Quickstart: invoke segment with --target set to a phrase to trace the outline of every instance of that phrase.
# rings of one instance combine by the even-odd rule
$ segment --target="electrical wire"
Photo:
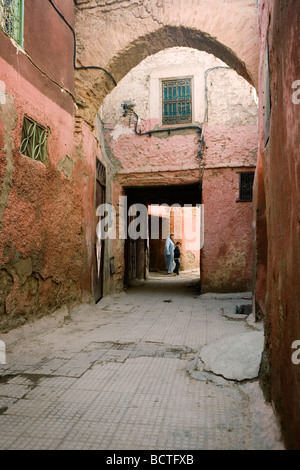
[[[205,144],[203,134],[203,129],[207,118],[208,110],[208,98],[207,94],[208,90],[207,85],[207,78],[209,73],[214,70],[219,69],[231,69],[227,66],[215,66],[210,68],[205,71],[205,109],[202,127],[198,126],[185,126],[166,128],[158,129],[154,129],[146,132],[142,132],[137,129],[138,121],[139,117],[133,110],[130,106],[127,106],[125,102],[122,105],[124,112],[123,116],[126,116],[128,112],[134,115],[136,119],[135,124],[135,133],[140,136],[145,135],[149,135],[150,137],[155,133],[167,132],[169,133],[172,131],[187,129],[197,129],[200,134],[199,143],[200,141],[200,149],[198,153],[198,157],[202,158],[202,149]]]
[[[208,98],[207,94],[208,90],[207,85],[207,78],[209,73],[214,70],[219,69],[230,69],[230,67],[226,66],[215,66],[210,68],[205,71],[205,111],[203,121],[203,126],[207,118],[208,108]]]
[[[140,136],[147,135],[152,136],[152,134],[159,133],[163,133],[168,132],[170,135],[170,132],[178,130],[191,129],[195,129],[201,134],[202,130],[200,126],[195,125],[191,125],[165,128],[158,129],[154,129],[149,131],[143,132],[142,131],[137,129],[137,128],[139,117],[135,111],[134,113],[133,109],[125,103],[123,103],[122,106],[124,110],[123,117],[124,117],[129,113],[134,115],[135,117],[135,125],[134,129],[136,134]]]
[[[73,35],[74,43],[74,44],[73,65],[75,70],[83,70],[94,69],[103,71],[110,77],[116,87],[117,84],[113,76],[105,68],[98,66],[79,66],[79,68],[76,64],[76,56],[77,52],[76,47],[76,35],[74,30],[60,11],[53,2],[52,0],[48,0],[54,9],[62,19],[71,31]]]
[[[207,79],[210,72],[217,69],[230,69],[230,67],[226,66],[215,66],[206,70],[204,74],[205,80],[205,109],[202,126],[200,140],[199,138],[200,146],[200,150],[198,151],[199,163],[200,180],[202,181],[203,179],[204,170],[205,166],[205,162],[200,163],[203,158],[202,150],[205,145],[204,136],[204,129],[208,114],[208,92]]]

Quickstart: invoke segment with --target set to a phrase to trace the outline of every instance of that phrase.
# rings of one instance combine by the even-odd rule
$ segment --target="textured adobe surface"
[[[267,243],[258,247],[258,266],[257,270],[258,288],[256,292],[257,301],[263,308],[265,303],[266,337],[263,373],[267,396],[272,400],[280,417],[288,449],[300,449],[300,404],[299,400],[300,386],[300,366],[292,362],[292,342],[300,338],[300,293],[299,289],[300,243],[299,218],[300,208],[300,181],[299,140],[300,105],[292,96],[295,90],[291,84],[300,77],[299,60],[299,1],[284,2],[266,0],[261,2],[260,17],[261,43],[261,55],[259,96],[262,103],[263,97],[263,63],[267,37],[269,41],[270,93],[271,101],[270,138],[265,147],[263,107],[260,108],[260,140],[261,164],[256,182],[258,195],[265,192],[266,208],[266,221],[261,223],[261,216],[257,220],[259,229],[264,233],[267,227]],[[258,198],[257,211],[263,207],[263,197]]]
[[[110,72],[117,83],[135,66],[148,56],[164,49],[176,46],[189,47],[211,53],[222,60],[253,84],[257,85],[258,55],[258,37],[256,0],[228,2],[221,0],[191,0],[187,9],[185,0],[174,0],[154,1],[150,0],[103,2],[91,1],[77,2],[76,22],[78,53],[78,64],[86,66],[90,65],[101,66]],[[77,99],[80,106],[80,112],[91,124],[103,98],[115,87],[111,77],[103,72],[98,71],[77,72]]]

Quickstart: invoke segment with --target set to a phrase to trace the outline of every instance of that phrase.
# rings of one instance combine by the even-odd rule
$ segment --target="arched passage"
[[[193,0],[187,10],[184,0],[174,2],[172,0],[133,2],[129,5],[123,1],[116,2],[110,6],[96,4],[92,0],[81,5],[77,2],[76,24],[77,46],[77,57],[79,65],[101,65],[112,75],[117,83],[134,67],[147,57],[167,48],[178,46],[189,47],[208,52],[221,59],[253,85],[257,85],[258,53],[258,39],[256,5],[254,0],[247,2],[237,0],[233,5],[221,0],[211,0],[207,2]],[[79,108],[78,114],[91,124],[104,98],[115,86],[110,76],[98,70],[83,70],[76,73],[76,97]]]
[[[112,92],[125,76],[146,58],[154,56],[158,52],[176,47],[188,48],[210,54],[220,60],[256,88],[259,56],[256,0],[250,0],[246,3],[242,0],[231,2],[220,0],[191,0],[187,9],[185,0],[116,0],[112,2],[101,2],[97,0],[77,0],[75,16],[76,46],[76,57],[78,66],[84,67],[84,70],[76,70],[75,78],[77,111],[76,116],[97,132],[98,124],[96,117],[105,97]],[[116,172],[121,185],[122,174],[119,170],[119,160],[110,149],[108,158],[103,154],[110,172],[114,173],[114,181],[107,195],[108,199],[113,201],[117,193]],[[255,131],[251,138],[236,136],[237,141],[247,142],[246,159],[251,159],[255,153],[256,141],[254,145]],[[122,268],[114,276],[114,285],[121,285],[123,279]],[[119,252],[122,248],[121,243],[116,241],[111,252]],[[220,127],[219,137],[229,136],[229,130],[223,131]],[[241,153],[241,145],[237,145],[236,150],[232,150],[233,154]],[[191,167],[185,161],[185,171],[190,171]],[[91,68],[87,66],[101,67],[107,71]],[[193,161],[192,167],[199,166],[197,161]],[[133,174],[137,170],[134,158]],[[235,192],[236,182],[232,180]],[[130,139],[130,143],[134,145],[134,139]],[[154,177],[151,171],[151,182]],[[180,179],[182,169],[180,164]],[[113,143],[118,144],[118,139]],[[234,141],[231,136],[229,140]]]
[[[160,203],[167,203],[170,195],[161,188],[176,187],[176,203],[181,187],[192,184],[197,184],[204,177],[204,193],[206,208],[207,242],[205,246],[206,256],[203,260],[207,266],[202,265],[207,290],[212,283],[215,289],[233,289],[245,289],[246,281],[248,290],[248,266],[249,238],[251,234],[251,206],[238,201],[239,171],[245,167],[251,172],[256,161],[257,136],[256,111],[250,85],[233,70],[229,68],[212,54],[190,48],[175,47],[167,49],[149,57],[127,74],[103,102],[99,116],[102,128],[103,154],[110,166],[112,161],[120,164],[115,166],[111,198],[117,210],[119,197],[127,194],[126,188],[143,187],[143,196],[148,196],[151,203],[149,187],[160,192]],[[199,126],[190,130],[175,127],[169,134],[160,125],[159,109],[161,105],[160,77],[190,75],[194,85],[193,119],[202,125],[205,107],[205,71],[214,69],[208,84],[209,110],[205,127],[205,147],[203,164],[199,169]],[[145,130],[156,129],[157,133],[153,135],[135,135],[134,119],[127,115],[122,115],[121,102],[129,98],[135,102],[135,109],[141,121],[137,128]],[[118,253],[118,265],[122,267],[121,243],[115,243],[114,252]],[[182,244],[182,256],[188,258],[190,250]],[[195,197],[193,203],[200,202]]]

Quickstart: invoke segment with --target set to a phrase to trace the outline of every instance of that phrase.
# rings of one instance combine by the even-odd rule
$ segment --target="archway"
[[[94,131],[98,111],[104,99],[127,74],[147,57],[152,56],[160,51],[174,47],[186,47],[211,54],[220,60],[252,85],[256,86],[259,56],[256,5],[254,0],[247,3],[240,1],[230,4],[221,0],[209,1],[203,9],[203,2],[196,0],[192,2],[191,8],[187,11],[183,1],[174,2],[170,0],[156,1],[138,1],[131,3],[120,1],[109,5],[92,1],[78,2],[76,14],[77,62],[79,66],[101,66],[109,72],[92,69],[76,70],[76,87],[77,117],[85,121]],[[117,159],[109,157],[106,163],[118,166]],[[243,141],[246,136],[241,134],[233,137]],[[115,242],[115,250],[120,251],[120,243]],[[118,185],[123,186],[121,173],[119,177]],[[115,176],[118,171],[116,167],[110,169]],[[196,161],[194,171],[199,176]],[[121,271],[117,282],[121,285]],[[224,131],[219,131],[220,140]],[[148,177],[145,173],[144,185]],[[190,171],[186,166],[184,172]],[[123,177],[128,178],[128,173]]]
[[[135,216],[141,206],[145,211],[145,233],[143,238],[134,239],[127,237],[125,245],[125,284],[135,278],[142,279],[147,278],[148,272],[153,271],[163,272],[166,270],[164,258],[164,249],[165,241],[171,232],[174,232],[176,240],[181,242],[181,268],[185,270],[193,268],[200,270],[201,220],[201,183],[187,185],[149,186],[133,186],[124,188],[127,196],[128,207],[138,204]],[[139,214],[137,218],[141,220]],[[138,227],[139,232],[142,228]]]
[[[203,5],[202,1],[194,0],[187,10],[184,0],[180,0],[175,3],[171,0],[134,2],[130,6],[126,0],[109,5],[99,5],[92,0],[82,3],[78,0],[76,14],[77,60],[79,65],[102,65],[110,74],[96,70],[79,70],[76,74],[76,95],[79,115],[92,125],[96,114],[104,98],[115,86],[111,75],[117,83],[134,67],[148,56],[164,49],[177,46],[193,48],[211,53],[222,60],[253,85],[257,86],[257,75],[259,56],[256,2],[252,0],[246,3],[242,0],[232,3],[221,0],[212,0]]]

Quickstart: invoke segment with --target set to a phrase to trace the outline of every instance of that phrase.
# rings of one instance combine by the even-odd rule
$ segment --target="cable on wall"
[[[200,180],[202,181],[203,179],[203,175],[205,166],[205,162],[200,163],[203,158],[203,149],[205,145],[204,136],[204,129],[208,114],[208,91],[207,80],[209,73],[210,73],[214,70],[219,69],[230,69],[230,67],[226,66],[215,66],[206,70],[204,75],[205,79],[205,110],[204,114],[202,127],[201,131],[201,135],[199,140],[200,144],[200,150],[198,151],[199,163]]]
[[[74,43],[74,44],[73,65],[75,70],[83,70],[94,69],[103,71],[110,77],[116,87],[117,84],[113,76],[105,68],[98,66],[79,66],[79,68],[76,64],[76,56],[77,52],[76,45],[76,37],[75,32],[71,25],[68,22],[64,16],[56,6],[53,2],[52,0],[48,0],[54,9],[62,19],[71,31],[73,35]]]

